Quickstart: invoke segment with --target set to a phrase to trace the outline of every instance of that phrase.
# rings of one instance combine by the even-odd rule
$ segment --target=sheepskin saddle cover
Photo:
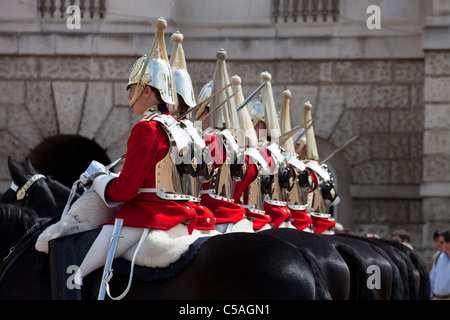
[[[133,279],[144,281],[166,280],[174,276],[183,270],[195,256],[203,243],[207,241],[211,236],[203,236],[197,238],[188,248],[186,251],[182,253],[179,259],[165,267],[147,267],[140,265],[135,265],[134,268]],[[114,260],[113,265],[113,270],[126,276],[130,274],[131,262],[124,258],[119,258]]]
[[[53,239],[64,236],[94,229],[100,225],[114,218],[118,208],[108,208],[94,190],[88,190],[76,201],[72,205],[68,213],[61,218],[58,222],[50,226],[42,232],[37,241],[35,247],[40,252],[48,253],[48,242]],[[137,254],[135,262],[137,266],[142,266],[154,268],[165,268],[180,259],[193,243],[202,235],[198,233],[188,234],[188,230],[186,226],[180,224],[169,230],[161,230],[151,229],[147,236],[146,240]],[[131,261],[137,246],[137,244],[129,249],[122,257],[127,260]]]

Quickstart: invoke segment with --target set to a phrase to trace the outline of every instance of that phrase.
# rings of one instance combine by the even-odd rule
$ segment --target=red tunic
[[[307,168],[305,169],[309,172],[312,182],[311,190],[307,193],[310,193],[314,191],[317,188],[318,184],[318,179],[314,171],[309,168]]]
[[[271,172],[274,172],[275,168],[275,164],[267,149],[265,148],[260,150],[260,153],[263,158],[269,166]]]
[[[243,203],[248,205],[248,186],[257,178],[258,172],[258,167],[252,162],[250,160],[248,156],[245,156],[246,161],[248,169],[247,173],[244,179],[240,181],[236,181],[235,186],[233,198],[237,204],[241,199],[242,194],[243,196]],[[254,211],[246,208],[245,211],[246,216],[253,224],[253,229],[260,230],[264,226],[272,221],[271,217],[260,212]]]
[[[243,180],[240,181],[236,181],[234,191],[233,198],[236,203],[239,203],[241,197],[243,194],[243,200],[244,204],[248,204],[248,187],[250,183],[254,181],[258,174],[258,169],[256,165],[250,162],[250,160],[247,155],[245,157],[248,170],[246,175]]]
[[[215,228],[215,218],[212,212],[207,207],[202,205],[201,203],[195,202],[189,202],[190,206],[194,208],[197,214],[197,218],[195,226],[195,229],[200,230],[214,230]]]
[[[266,201],[264,201],[264,209],[265,213],[271,217],[273,225],[274,228],[278,228],[280,225],[282,223],[291,217],[291,213],[289,208],[287,206],[283,205],[284,206],[270,204]]]
[[[270,216],[262,213],[263,212],[256,212],[252,210],[248,209],[246,209],[246,215],[249,220],[252,221],[254,230],[259,230],[267,224],[272,223],[272,220]]]
[[[172,201],[159,198],[156,193],[139,193],[139,188],[155,188],[156,165],[167,154],[169,146],[168,138],[160,123],[153,121],[140,121],[133,128],[127,143],[126,159],[119,177],[109,182],[105,191],[105,197],[110,200],[123,203],[115,217],[124,219],[124,225],[138,227],[168,230],[179,224],[192,219],[187,226],[191,233],[195,225],[196,215],[195,209],[190,206],[188,201]]]
[[[216,198],[214,195],[207,194],[203,194],[201,197],[201,204],[211,210],[214,215],[216,224],[227,223],[236,223],[240,221],[245,218],[245,209],[239,205],[229,200],[224,199],[221,197]]]
[[[316,234],[320,234],[327,230],[331,228],[332,228],[334,232],[334,228],[336,223],[334,219],[330,217],[322,217],[312,214],[311,213],[312,222],[314,229],[314,233]]]
[[[221,137],[222,136],[206,134],[202,136],[203,140],[204,138],[205,144],[208,148],[210,152],[213,163],[213,165],[215,169],[219,167],[225,162],[226,158],[226,151],[224,145],[223,138]]]
[[[201,137],[205,140],[205,144],[208,148],[211,155],[212,160],[214,169],[218,168],[224,163],[226,159],[226,155],[223,144],[223,140],[219,137],[215,135],[212,135],[206,134]],[[205,190],[209,189],[210,184],[210,180],[209,182],[202,183],[201,189]]]
[[[291,215],[292,223],[297,229],[302,230],[303,230],[308,227],[313,228],[311,215],[305,210],[307,209],[301,210],[297,210],[290,207]]]
[[[233,202],[226,200],[221,197],[217,198],[208,194],[203,194],[201,197],[201,204],[209,209],[214,215],[216,224],[227,223],[235,223],[245,218],[245,209]],[[226,161],[226,153],[225,148],[223,145],[223,140],[220,136],[214,135],[208,135],[204,134],[203,138],[207,147],[209,148],[213,162],[214,168],[220,167]],[[210,182],[202,183],[202,189],[205,190],[209,188]]]

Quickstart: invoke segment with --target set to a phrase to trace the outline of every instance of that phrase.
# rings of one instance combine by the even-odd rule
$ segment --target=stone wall
[[[126,151],[126,141],[133,123],[136,119],[128,107],[125,88],[126,82],[134,57],[124,58],[57,56],[0,56],[0,164],[0,178],[2,190],[11,183],[6,164],[7,157],[11,155],[15,161],[22,162],[37,147],[47,139],[62,135],[78,135],[94,141],[103,148],[111,159],[119,158]]]
[[[413,246],[422,247],[421,231],[423,220],[421,213],[421,203],[419,188],[422,176],[423,94],[423,76],[424,64],[422,60],[394,60],[388,61],[354,62],[337,62],[335,73],[340,82],[344,82],[346,103],[342,118],[336,126],[334,141],[345,141],[349,135],[360,134],[359,139],[344,152],[352,165],[352,177],[351,196],[355,199],[353,209],[353,229],[357,234],[376,233],[384,237],[397,227],[411,231]]]
[[[423,231],[424,236],[431,240],[433,232],[438,229],[442,230],[450,229],[450,215],[449,211],[450,203],[450,96],[449,92],[450,78],[450,47],[445,50],[426,50],[425,62],[424,99],[425,100],[424,121],[423,181],[421,187],[421,194],[423,198],[423,202],[422,211],[426,226]]]

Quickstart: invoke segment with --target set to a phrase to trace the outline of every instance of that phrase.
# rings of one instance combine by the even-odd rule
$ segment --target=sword
[[[209,101],[217,95],[219,94],[231,86],[231,84],[229,84],[227,85],[218,91],[208,97],[207,97],[203,99],[196,105],[179,116],[178,119],[179,120],[183,119],[187,115],[192,112],[198,109],[205,103]]]
[[[98,300],[104,300],[107,289],[108,283],[112,276],[112,265],[119,238],[121,228],[123,224],[123,219],[115,219],[114,227],[112,235],[105,264],[102,278],[99,291]]]
[[[267,81],[265,81],[255,89],[240,105],[240,106],[237,107],[236,111],[239,112],[249,101],[257,92],[267,84]]]
[[[236,90],[235,92],[228,97],[218,105],[216,106],[212,109],[206,114],[203,115],[197,120],[202,121],[208,118],[211,114],[228,101],[235,95],[240,91]]]
[[[121,157],[107,165],[106,168],[108,170],[115,166],[116,165],[122,160],[126,157],[126,154],[122,155]]]
[[[328,156],[322,161],[318,162],[322,164],[324,163],[334,156],[335,154],[343,149],[348,145],[359,137],[359,135],[356,135],[350,139],[340,147],[336,149]]]
[[[312,126],[318,121],[318,117],[307,121],[301,125],[299,125],[287,132],[282,135],[278,138],[278,143],[280,146],[284,144],[287,140],[297,133],[299,129],[304,129],[304,130],[299,136],[297,139],[304,135],[308,129]],[[312,122],[308,125],[306,124],[310,122]]]

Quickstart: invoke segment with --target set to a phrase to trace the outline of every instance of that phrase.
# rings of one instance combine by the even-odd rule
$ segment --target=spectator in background
[[[410,234],[406,231],[402,229],[397,229],[399,230],[394,230],[391,234],[391,240],[400,242],[401,243],[413,250],[415,250],[414,249],[410,242]]]
[[[440,253],[437,254],[432,268],[430,274],[431,298],[434,300],[450,300],[450,229],[441,233],[442,239],[443,241]]]
[[[433,234],[433,239],[437,250],[433,255],[428,266],[428,271],[431,272],[432,267],[434,264],[435,260],[437,256],[441,251],[442,250],[443,238],[441,234],[441,230],[436,230]]]

